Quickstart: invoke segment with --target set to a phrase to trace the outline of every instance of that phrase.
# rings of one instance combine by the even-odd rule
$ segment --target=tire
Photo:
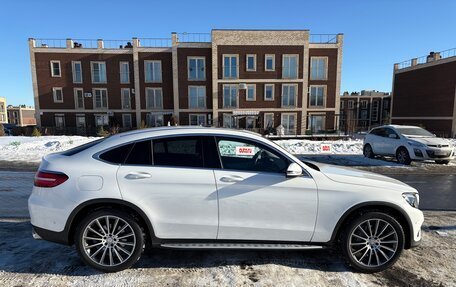
[[[372,148],[370,144],[366,144],[363,149],[363,155],[368,158],[373,158],[375,157],[375,153],[374,155]]]
[[[103,272],[115,272],[130,268],[135,263],[140,259],[144,249],[144,237],[141,228],[132,216],[124,212],[108,209],[94,212],[88,215],[81,221],[76,230],[75,237],[75,243],[76,249],[83,262],[96,269]]]
[[[411,159],[409,154],[406,148],[402,147],[401,147],[397,150],[396,154],[396,158],[397,160],[400,164],[409,165],[411,164]]]
[[[382,271],[392,266],[399,258],[404,248],[404,232],[402,227],[395,218],[381,212],[369,212],[355,218],[346,225],[342,233],[340,240],[342,252],[346,259],[349,265],[355,269],[364,273],[373,273]]]
[[[438,164],[445,164],[445,165],[449,163],[451,161],[449,160],[436,160],[435,162]]]

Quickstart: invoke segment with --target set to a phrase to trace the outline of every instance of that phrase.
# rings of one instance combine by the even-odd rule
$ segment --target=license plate
[[[447,152],[442,150],[437,150],[433,153],[436,155],[447,155]]]

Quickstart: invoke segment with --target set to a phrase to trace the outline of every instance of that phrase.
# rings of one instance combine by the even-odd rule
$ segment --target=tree
[[[102,137],[107,137],[109,134],[109,132],[105,130],[103,126],[99,126],[98,130],[97,131],[97,136]]]
[[[32,132],[31,135],[31,136],[35,137],[39,137],[41,136],[41,132],[35,127],[34,127]]]
[[[0,136],[5,136],[5,133],[3,124],[0,124]]]

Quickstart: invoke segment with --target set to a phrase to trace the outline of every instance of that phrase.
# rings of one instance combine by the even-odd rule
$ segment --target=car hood
[[[450,141],[446,139],[435,137],[413,137],[407,136],[406,135],[407,139],[411,140],[427,145],[450,145]]]
[[[312,162],[312,164],[316,165],[325,176],[332,180],[336,182],[359,185],[381,188],[396,190],[403,192],[418,192],[414,188],[398,180],[382,175],[370,172],[355,169],[351,168],[320,163]]]

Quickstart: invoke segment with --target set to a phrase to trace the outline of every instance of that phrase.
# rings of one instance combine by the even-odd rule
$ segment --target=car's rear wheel
[[[409,165],[410,165],[411,161],[410,155],[409,154],[406,148],[402,147],[401,147],[397,150],[396,154],[396,158],[397,160],[400,164]]]
[[[438,164],[449,164],[450,160],[436,160],[435,162]]]
[[[343,253],[350,265],[361,272],[372,273],[381,271],[386,269],[393,265],[399,257],[404,247],[404,232],[402,226],[398,223],[396,219],[386,214],[379,212],[368,212],[352,220],[346,227],[342,234],[341,241],[341,245]]]
[[[77,228],[75,236],[75,242],[76,248],[81,258],[86,264],[104,272],[117,272],[128,268],[138,261],[141,256],[144,249],[144,239],[142,231],[138,223],[129,214],[119,211],[106,209],[95,212],[84,218]]]
[[[375,155],[372,148],[370,144],[366,144],[363,149],[363,155],[368,158],[374,158],[375,156]]]

